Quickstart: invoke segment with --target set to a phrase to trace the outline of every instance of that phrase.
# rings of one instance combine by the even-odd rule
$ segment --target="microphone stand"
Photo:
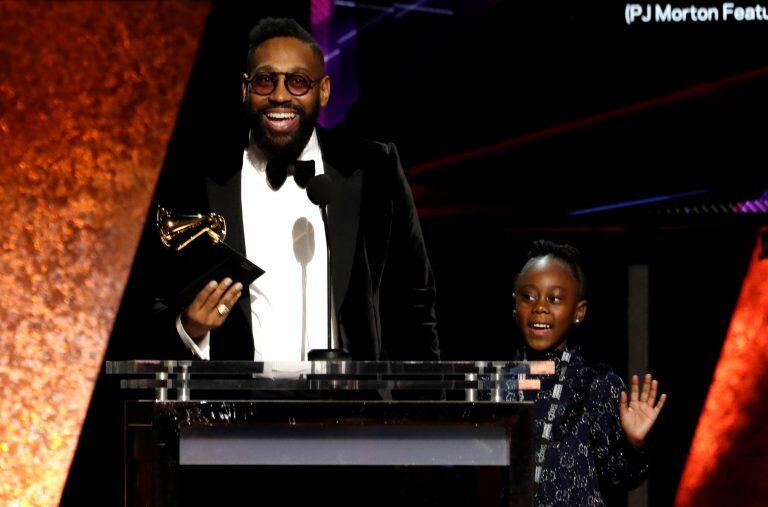
[[[327,349],[313,349],[308,352],[308,360],[313,361],[350,360],[351,356],[347,350],[340,348],[334,348],[332,336],[333,324],[334,306],[332,275],[332,261],[329,230],[327,212],[327,203],[322,203],[319,205],[324,226],[326,241],[327,263]]]

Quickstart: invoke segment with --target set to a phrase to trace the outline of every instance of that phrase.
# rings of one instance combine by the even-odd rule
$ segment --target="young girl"
[[[524,339],[524,345],[518,352],[518,360],[555,360],[556,374],[544,378],[535,399],[536,426],[535,437],[535,466],[536,502],[538,506],[604,506],[601,490],[607,487],[633,488],[643,481],[648,471],[648,458],[644,450],[646,437],[667,398],[663,393],[657,402],[658,382],[647,373],[641,388],[637,376],[632,377],[629,397],[621,379],[607,367],[588,363],[567,343],[570,331],[581,323],[586,316],[585,282],[583,272],[577,260],[578,252],[575,248],[546,241],[538,241],[533,244],[526,263],[515,280],[515,304],[514,317]],[[510,399],[524,399],[523,391],[506,393]]]

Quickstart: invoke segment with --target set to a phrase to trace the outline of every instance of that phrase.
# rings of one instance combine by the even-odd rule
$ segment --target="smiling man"
[[[434,283],[414,203],[394,145],[361,140],[337,138],[317,125],[318,112],[331,98],[331,79],[325,74],[323,53],[312,37],[293,20],[267,18],[253,27],[241,92],[250,132],[240,167],[222,171],[206,182],[209,210],[223,214],[228,224],[226,243],[266,271],[248,287],[233,279],[212,280],[187,308],[178,308],[159,298],[161,312],[174,320],[174,335],[167,344],[175,357],[293,361],[306,360],[308,350],[327,347],[327,278],[326,243],[331,249],[336,344],[348,350],[354,360],[435,360],[440,357],[436,330]],[[308,200],[305,188],[309,177],[325,173],[330,179],[333,198],[328,206],[329,235],[326,239],[319,208]]]
[[[312,136],[320,109],[327,104],[330,96],[330,77],[324,74],[323,56],[318,46],[311,39],[281,36],[259,40],[270,35],[269,31],[255,31],[248,59],[248,74],[243,77],[242,92],[247,108],[253,142],[269,158],[298,158]]]

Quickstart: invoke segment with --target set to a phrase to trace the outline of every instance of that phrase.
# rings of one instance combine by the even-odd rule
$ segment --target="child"
[[[645,478],[648,468],[647,454],[643,451],[646,436],[653,425],[666,399],[664,394],[656,401],[658,382],[646,375],[641,389],[637,376],[632,377],[629,401],[622,380],[607,367],[587,363],[568,343],[569,332],[585,318],[587,308],[584,274],[577,260],[578,252],[575,248],[546,241],[538,241],[533,244],[526,263],[515,280],[515,321],[522,332],[525,344],[518,354],[519,360],[555,360],[556,375],[544,378],[535,400],[536,426],[534,447],[536,502],[537,506],[604,506],[601,489],[607,486],[629,488],[636,487]],[[523,391],[506,393],[509,399],[524,399]]]

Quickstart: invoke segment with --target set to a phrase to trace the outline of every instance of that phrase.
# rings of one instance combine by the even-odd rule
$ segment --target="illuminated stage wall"
[[[739,298],[691,448],[676,500],[676,507],[735,505],[746,506],[765,505],[768,494],[768,484],[765,479],[765,468],[768,457],[768,432],[764,423],[768,414],[768,292],[768,259],[759,260],[761,246],[758,242],[752,256],[752,261]]]
[[[0,264],[0,418],[0,505],[54,505],[58,502],[129,270],[149,203],[210,5],[206,2],[83,2],[1,2],[0,9],[0,218],[2,225]]]

